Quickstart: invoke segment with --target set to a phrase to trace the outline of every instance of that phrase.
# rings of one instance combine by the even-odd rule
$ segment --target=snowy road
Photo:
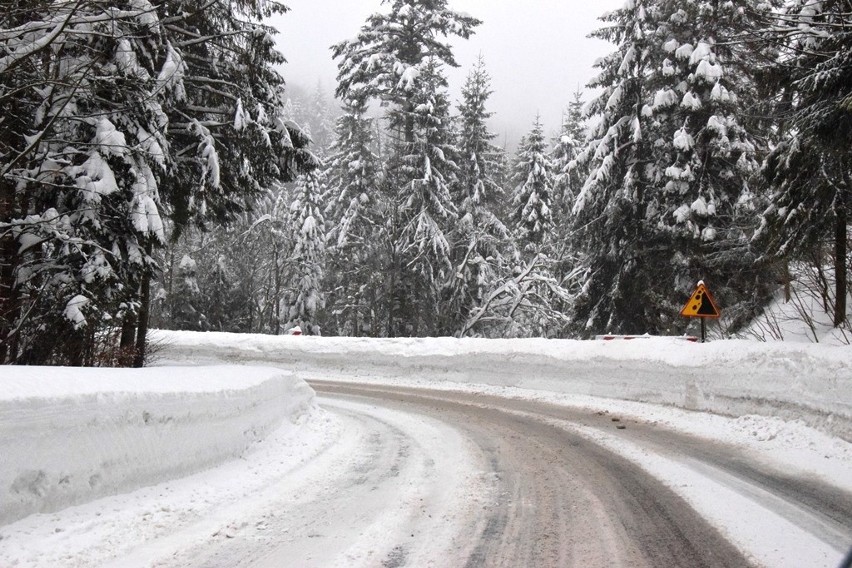
[[[239,526],[224,538],[209,538],[154,565],[160,567],[226,567],[250,566],[256,568],[382,566],[451,566],[470,555],[470,544],[481,531],[476,520],[488,494],[488,485],[477,472],[476,464],[468,460],[468,442],[449,426],[426,417],[362,403],[327,399],[324,405],[340,422],[340,438],[296,476],[290,476],[263,490],[262,502],[239,517]]]
[[[755,462],[738,449],[636,422],[614,421],[610,415],[534,402],[471,394],[313,381],[312,386],[335,405],[337,400],[368,400],[377,407],[425,415],[449,425],[471,445],[486,486],[474,488],[486,504],[479,510],[461,511],[472,516],[458,526],[475,535],[472,549],[455,548],[450,563],[444,551],[430,558],[436,566],[742,566],[753,564],[772,566],[833,566],[852,540],[852,495],[815,480],[796,478]],[[400,541],[382,565],[426,565],[422,562],[407,562],[407,551],[435,545],[427,530],[423,538]],[[689,469],[680,479],[686,490],[675,491],[658,479],[678,467]],[[624,457],[631,447],[656,461],[657,470]],[[608,451],[613,440],[627,451]],[[712,525],[698,510],[714,518]]]
[[[568,566],[700,566],[836,567],[852,541],[852,498],[848,476],[827,477],[845,489],[838,489],[817,475],[797,476],[784,473],[753,446],[706,440],[634,414],[614,414],[632,405],[616,401],[557,402],[519,397],[519,391],[455,390],[310,379],[321,407],[296,428],[291,424],[236,460],[197,474],[41,515],[32,515],[0,529],[0,567],[31,568],[150,568],[252,568]],[[716,423],[716,419],[701,414],[677,413],[669,409],[662,413],[672,419]],[[845,455],[825,449],[824,459]],[[823,474],[833,470],[820,463]]]
[[[258,504],[227,538],[208,538],[154,565],[161,567],[363,567],[614,566],[767,567],[834,566],[852,539],[852,495],[811,479],[798,479],[758,464],[736,448],[693,437],[605,413],[488,395],[388,386],[312,381],[323,407],[341,422],[341,438],[298,475],[266,489]]]

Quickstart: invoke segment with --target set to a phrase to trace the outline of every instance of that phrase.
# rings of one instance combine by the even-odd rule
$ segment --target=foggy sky
[[[487,108],[495,114],[491,124],[499,144],[514,145],[521,135],[529,131],[537,113],[541,114],[546,133],[553,134],[558,131],[563,111],[577,87],[583,88],[595,74],[594,61],[612,51],[613,45],[585,37],[603,24],[596,19],[603,13],[621,6],[625,0],[530,0],[520,3],[507,0],[449,0],[450,8],[465,12],[483,21],[469,40],[453,39],[454,53],[460,68],[446,69],[454,104],[461,98],[460,90],[471,67],[481,51],[492,80],[492,94]],[[278,43],[288,62],[284,70],[285,80],[312,91],[319,81],[329,93],[335,89],[336,63],[332,59],[329,45],[355,37],[368,15],[389,10],[378,0],[285,0],[291,11],[271,22],[279,31]]]

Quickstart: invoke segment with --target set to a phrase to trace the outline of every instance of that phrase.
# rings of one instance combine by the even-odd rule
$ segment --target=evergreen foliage
[[[384,263],[388,277],[388,312],[386,332],[389,336],[434,334],[439,331],[438,302],[451,270],[449,230],[457,215],[450,193],[457,169],[445,77],[440,67],[456,64],[450,45],[439,38],[453,36],[468,38],[479,21],[448,9],[446,0],[393,0],[389,13],[371,15],[355,39],[332,46],[334,57],[339,59],[337,95],[343,99],[379,100],[388,109],[386,115],[393,142],[383,181],[386,194],[390,202],[388,234],[389,244]]]
[[[458,219],[453,236],[452,270],[447,291],[448,298],[442,310],[451,317],[445,327],[457,334],[466,323],[474,307],[482,304],[489,292],[499,284],[506,269],[503,251],[507,248],[509,237],[507,228],[493,211],[498,197],[505,193],[495,178],[501,167],[499,160],[500,152],[491,142],[496,137],[488,130],[487,121],[493,113],[486,111],[486,103],[491,94],[490,79],[481,55],[468,75],[463,91],[463,100],[458,109],[460,128],[458,143],[459,161],[458,182],[454,202],[458,204]]]
[[[848,1],[768,0],[632,0],[602,18],[603,27],[592,35],[614,44],[589,86],[597,93],[586,106],[578,87],[552,139],[538,117],[510,160],[489,129],[491,80],[481,56],[468,73],[454,117],[445,69],[456,64],[450,42],[470,37],[480,20],[449,9],[448,0],[385,0],[385,11],[369,17],[355,38],[333,46],[342,112],[334,121],[329,97],[319,83],[313,91],[287,88],[277,68],[283,60],[263,19],[288,10],[278,2],[99,0],[87,3],[27,3],[4,11],[0,46],[0,361],[17,363],[142,364],[150,314],[158,327],[278,334],[297,324],[308,334],[395,336],[584,337],[603,332],[681,334],[688,324],[678,311],[697,280],[706,280],[723,306],[728,332],[752,318],[776,284],[775,267],[831,249],[834,270],[823,270],[823,298],[837,326],[848,324],[849,216],[852,194],[848,140],[852,139],[852,50]]]
[[[852,32],[849,25],[850,5],[846,1],[810,2],[797,0],[790,3],[768,33],[773,40],[779,35],[786,40],[786,52],[775,69],[775,85],[780,93],[778,113],[787,118],[782,123],[783,136],[766,161],[763,173],[773,188],[769,204],[763,213],[761,226],[753,238],[769,258],[784,259],[815,249],[824,238],[831,242],[834,275],[833,318],[836,327],[848,321],[847,309],[849,260],[848,227],[852,197],[852,160],[848,143],[852,136]]]
[[[547,244],[553,229],[552,203],[553,185],[553,166],[549,157],[540,116],[536,116],[532,129],[523,139],[519,148],[514,170],[514,180],[516,184],[512,198],[512,208],[510,219],[517,238],[519,247],[525,250],[540,251],[543,245]]]
[[[590,173],[574,204],[574,226],[583,245],[580,256],[586,280],[575,307],[575,325],[586,333],[670,333],[682,331],[687,323],[677,316],[677,302],[701,277],[717,283],[718,295],[732,306],[747,295],[736,290],[752,277],[753,258],[747,254],[747,227],[752,223],[753,195],[749,183],[757,169],[758,149],[753,136],[739,119],[739,108],[753,104],[753,79],[742,71],[744,59],[755,53],[730,47],[750,23],[734,3],[718,3],[699,0],[680,2],[637,0],[603,18],[612,25],[594,34],[616,44],[617,49],[600,63],[601,74],[590,86],[603,88],[603,92],[589,107],[598,124],[578,162],[590,165]]]
[[[582,92],[578,89],[573,95],[573,99],[569,104],[567,110],[564,114],[559,134],[555,142],[550,158],[553,165],[554,177],[554,206],[555,215],[558,220],[557,229],[569,226],[570,213],[576,198],[586,178],[587,173],[582,165],[577,163],[577,159],[586,143],[586,132],[583,108]]]
[[[380,324],[376,318],[376,308],[384,303],[381,270],[381,243],[386,242],[384,209],[385,204],[380,193],[381,175],[378,156],[375,152],[373,119],[367,118],[365,103],[355,98],[344,107],[344,114],[338,119],[328,164],[328,197],[325,211],[328,225],[327,245],[328,249],[328,266],[325,288],[328,292],[328,312],[326,327],[336,335],[349,335],[376,334]]]
[[[325,254],[325,222],[322,212],[321,197],[323,193],[319,176],[315,171],[309,171],[298,178],[287,222],[288,228],[294,239],[293,249],[289,259],[291,274],[290,291],[288,303],[288,319],[285,328],[297,326],[307,335],[320,335],[320,326],[318,322],[318,313],[325,305],[325,296],[322,288]]]
[[[234,220],[274,180],[286,180],[317,165],[299,128],[280,117],[282,78],[273,67],[284,59],[275,51],[270,29],[258,21],[286,9],[278,3],[184,1],[152,4],[145,0],[121,2],[35,3],[7,12],[0,48],[1,106],[6,118],[0,136],[3,157],[0,190],[0,358],[4,362],[95,364],[97,345],[108,349],[114,334],[121,330],[121,348],[135,351],[134,365],[144,361],[151,276],[156,272],[154,249],[165,244],[164,217],[168,217],[176,235],[191,223]],[[63,330],[68,341],[47,341],[47,330]]]

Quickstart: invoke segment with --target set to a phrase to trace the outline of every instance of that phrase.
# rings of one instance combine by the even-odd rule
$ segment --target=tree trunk
[[[143,276],[140,294],[140,305],[137,324],[136,345],[136,350],[133,361],[133,367],[140,368],[144,366],[146,356],[147,334],[149,322],[150,308],[150,285],[151,277],[148,273]]]
[[[136,332],[136,328],[137,324],[135,314],[130,313],[123,319],[119,348],[119,366],[126,367],[133,365],[133,356],[135,344]]]
[[[843,324],[846,319],[847,297],[847,242],[848,204],[847,193],[849,193],[849,188],[845,183],[836,197],[835,214],[835,252],[834,256],[835,284],[834,327],[838,327]]]
[[[784,287],[785,303],[789,303],[792,299],[791,278],[789,267],[789,260],[785,257],[782,262],[783,266],[782,265],[784,283]]]
[[[0,363],[13,362],[16,358],[13,336],[13,331],[18,317],[19,303],[15,286],[15,272],[17,253],[17,244],[10,230],[0,231]],[[0,222],[10,222],[13,216],[15,196],[13,184],[7,180],[0,180]]]
[[[273,301],[273,335],[279,335],[281,326],[281,322],[280,305],[281,301],[280,297],[281,285],[281,277],[279,263],[279,256],[278,243],[275,241],[273,249],[274,254],[273,259],[274,290]]]
[[[174,289],[175,267],[175,246],[177,245],[177,241],[173,240],[169,249],[169,263],[167,287],[167,292],[168,310],[167,318],[161,318],[167,320],[167,325],[163,325],[164,328],[169,329],[175,329],[175,302]]]

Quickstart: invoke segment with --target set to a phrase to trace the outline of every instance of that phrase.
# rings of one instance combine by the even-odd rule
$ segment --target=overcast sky
[[[501,145],[505,137],[510,145],[514,145],[518,137],[529,130],[536,115],[540,112],[547,134],[558,131],[562,112],[578,86],[583,87],[596,74],[592,66],[596,59],[612,51],[611,44],[586,37],[600,26],[599,16],[624,4],[624,0],[528,0],[522,3],[505,0],[450,0],[450,8],[472,15],[483,21],[469,41],[454,39],[454,52],[460,68],[447,70],[454,102],[461,98],[460,91],[468,72],[479,53],[483,54],[494,92],[488,108],[496,114],[491,124]],[[312,91],[319,80],[329,92],[335,88],[336,64],[331,57],[330,44],[355,37],[369,14],[388,10],[379,0],[284,0],[292,10],[271,23],[280,30],[279,44],[288,62],[284,72],[286,80]]]

